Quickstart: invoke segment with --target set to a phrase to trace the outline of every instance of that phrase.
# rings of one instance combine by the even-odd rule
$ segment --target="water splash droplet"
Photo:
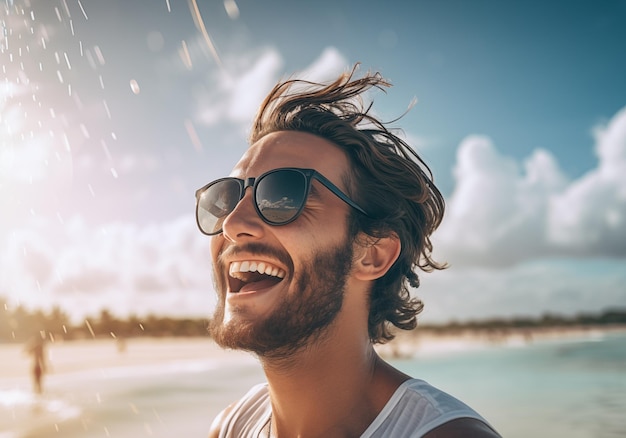
[[[184,123],[185,127],[185,128],[192,143],[197,152],[201,152],[203,148],[202,143],[191,121],[192,120],[186,119]]]
[[[67,52],[64,52],[64,58],[66,62],[66,64],[69,70],[71,70],[72,69]]]
[[[133,93],[137,95],[138,94],[140,93],[140,88],[136,80],[134,79],[133,78],[130,82],[130,86]]]
[[[191,57],[186,43],[183,39],[181,49],[179,50],[179,54],[185,66],[189,71],[193,68]]]
[[[78,3],[81,10],[86,20],[88,20],[88,17],[83,6],[81,1],[79,0],[78,1]]]
[[[105,60],[101,50],[99,46],[94,46],[94,51],[98,60],[98,61],[102,67],[105,63]]]
[[[233,20],[238,19],[240,14],[238,6],[235,0],[224,0],[224,7],[229,17]]]
[[[92,337],[95,339],[95,334],[91,325],[87,318],[86,320],[85,318],[85,324],[87,327]],[[99,399],[99,393],[97,396],[98,398]],[[101,400],[97,400],[99,401]]]

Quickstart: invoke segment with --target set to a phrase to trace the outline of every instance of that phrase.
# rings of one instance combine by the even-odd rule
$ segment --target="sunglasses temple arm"
[[[359,206],[345,194],[334,184],[320,173],[316,172],[313,176],[317,179],[327,188],[334,194],[347,204],[358,211],[365,215],[365,216],[369,217],[370,215]]]

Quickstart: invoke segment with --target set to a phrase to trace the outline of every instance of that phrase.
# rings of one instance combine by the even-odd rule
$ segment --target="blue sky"
[[[194,229],[194,189],[228,173],[245,148],[248,125],[260,100],[276,81],[292,74],[323,81],[361,61],[361,71],[378,70],[395,85],[387,92],[373,95],[375,111],[384,119],[395,120],[416,100],[411,110],[395,124],[429,164],[448,202],[448,215],[435,237],[435,254],[452,265],[445,272],[422,275],[422,286],[416,293],[426,302],[423,321],[590,311],[626,305],[626,63],[624,53],[626,2],[453,1],[367,2],[319,0],[315,2],[269,1],[96,0],[0,1],[0,109],[0,291],[12,304],[47,308],[57,304],[77,318],[95,314],[104,306],[121,315],[155,313],[198,316],[210,314],[214,303],[206,238]]]

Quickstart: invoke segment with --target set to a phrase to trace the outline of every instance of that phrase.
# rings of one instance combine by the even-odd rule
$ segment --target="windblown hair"
[[[447,266],[433,261],[431,235],[442,221],[445,205],[443,197],[433,182],[432,172],[416,152],[404,141],[389,130],[388,124],[371,115],[372,102],[365,106],[361,95],[372,89],[383,90],[392,85],[378,73],[368,73],[360,78],[354,78],[358,64],[349,72],[343,74],[330,84],[322,84],[292,79],[277,84],[264,100],[254,121],[250,136],[251,145],[269,133],[279,131],[299,131],[313,134],[332,142],[347,154],[351,167],[345,181],[349,194],[371,217],[366,216],[353,209],[349,221],[350,238],[355,238],[361,232],[374,238],[397,235],[401,243],[401,254],[386,274],[375,281],[370,294],[370,307],[368,325],[370,339],[376,343],[383,343],[393,339],[392,326],[409,331],[417,326],[417,316],[423,309],[422,300],[411,296],[409,287],[419,287],[418,269],[427,272],[437,269],[443,269]]]

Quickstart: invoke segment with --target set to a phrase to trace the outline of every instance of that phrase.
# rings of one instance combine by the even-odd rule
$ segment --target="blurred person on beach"
[[[43,394],[43,377],[47,369],[45,349],[45,340],[39,333],[38,335],[33,336],[26,346],[25,352],[32,358],[31,374],[33,385],[33,391],[37,394]]]
[[[486,420],[466,404],[421,380],[408,376],[381,359],[373,345],[392,340],[394,329],[414,330],[423,303],[410,295],[410,287],[419,287],[417,272],[446,268],[432,258],[431,234],[441,222],[445,203],[428,167],[410,146],[375,117],[362,99],[366,92],[391,86],[380,74],[367,73],[357,78],[357,66],[327,85],[292,79],[276,85],[262,103],[251,130],[250,146],[228,177],[211,182],[197,191],[196,218],[200,230],[211,237],[211,250],[218,301],[209,331],[220,347],[250,351],[259,358],[268,382],[253,387],[243,398],[229,406],[213,420],[210,437],[499,437]]]

